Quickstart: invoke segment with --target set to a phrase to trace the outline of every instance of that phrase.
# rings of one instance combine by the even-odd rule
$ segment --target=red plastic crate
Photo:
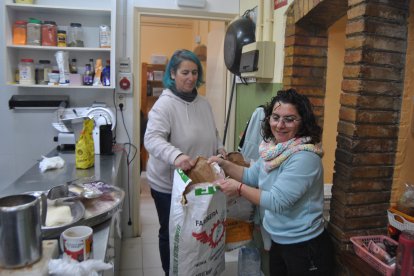
[[[373,235],[371,236],[359,236],[351,237],[350,239],[354,246],[354,250],[357,255],[372,266],[375,269],[384,275],[389,276],[394,275],[395,265],[391,266],[386,264],[373,255],[368,251],[368,245],[371,240],[376,243],[381,243],[385,240],[394,245],[398,245],[398,242],[386,236],[382,235]]]

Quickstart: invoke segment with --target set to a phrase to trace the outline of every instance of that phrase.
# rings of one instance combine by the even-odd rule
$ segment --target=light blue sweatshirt
[[[263,220],[263,226],[270,235],[272,240],[277,243],[284,244],[291,244],[306,241],[316,237],[321,234],[324,228],[323,211],[323,168],[321,159],[317,154],[306,151],[300,151],[293,154],[277,168],[274,169],[268,173],[264,171],[264,160],[261,158],[249,168],[244,168],[242,182],[250,186],[261,188],[260,205],[260,215]]]

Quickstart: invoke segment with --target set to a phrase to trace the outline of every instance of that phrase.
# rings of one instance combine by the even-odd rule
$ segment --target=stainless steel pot
[[[21,195],[14,195],[0,198],[0,267],[9,268],[17,268],[32,264],[40,259],[42,255],[42,240],[41,225],[40,202],[40,198],[30,195],[23,194]]]

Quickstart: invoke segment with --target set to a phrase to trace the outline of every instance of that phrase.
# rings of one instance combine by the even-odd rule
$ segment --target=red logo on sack
[[[192,236],[194,237],[199,241],[203,243],[208,244],[211,248],[215,248],[220,242],[224,236],[225,232],[225,223],[219,220],[217,220],[217,221],[213,226],[209,235],[204,231],[200,233],[194,233],[193,231]]]

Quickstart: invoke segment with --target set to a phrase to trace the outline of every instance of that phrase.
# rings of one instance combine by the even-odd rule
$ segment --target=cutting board
[[[44,276],[49,275],[48,270],[48,264],[50,260],[58,256],[58,240],[42,240],[42,250],[43,250],[41,259],[35,263],[31,265],[20,268],[14,269],[4,269],[0,267],[0,275],[5,276],[3,275],[12,276],[26,276],[30,275],[37,276]]]

